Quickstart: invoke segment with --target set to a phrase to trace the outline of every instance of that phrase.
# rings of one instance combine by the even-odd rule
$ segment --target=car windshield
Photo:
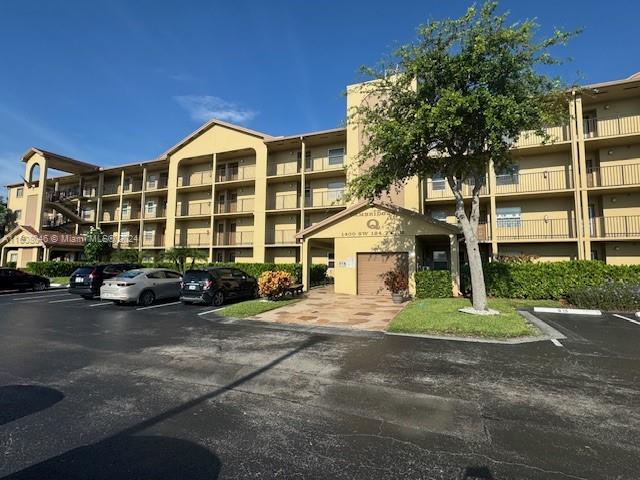
[[[87,274],[91,273],[94,269],[94,267],[80,267],[74,271],[72,275],[80,275]]]
[[[131,279],[143,274],[144,272],[140,270],[129,270],[131,271],[124,272],[120,274],[119,274],[117,278],[122,278]]]

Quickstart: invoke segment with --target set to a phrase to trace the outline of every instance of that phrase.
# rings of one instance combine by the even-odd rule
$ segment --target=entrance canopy
[[[414,293],[413,275],[421,261],[421,249],[415,249],[419,238],[422,243],[431,239],[435,242],[448,244],[450,249],[451,270],[456,280],[459,275],[458,244],[459,227],[433,219],[415,211],[378,201],[371,202],[363,201],[299,232],[296,239],[303,244],[302,255],[303,271],[306,276],[303,283],[307,286],[308,272],[312,258],[311,249],[315,242],[331,239],[334,243],[334,269],[335,291],[339,293],[360,294],[375,294],[384,292],[382,277],[386,270],[399,269],[408,274],[410,279],[410,292]]]

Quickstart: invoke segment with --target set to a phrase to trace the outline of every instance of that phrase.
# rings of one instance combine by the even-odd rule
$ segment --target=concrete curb
[[[534,307],[534,312],[545,313],[569,314],[574,315],[580,315],[599,316],[603,314],[600,310],[590,309],[563,308],[550,307]]]

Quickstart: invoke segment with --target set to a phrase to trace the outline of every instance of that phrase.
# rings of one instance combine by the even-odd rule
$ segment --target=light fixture
[[[612,150],[608,150],[608,155],[613,155],[613,153],[614,151]]]
[[[617,202],[617,198],[616,197],[612,197],[611,200],[612,203],[616,203]]]

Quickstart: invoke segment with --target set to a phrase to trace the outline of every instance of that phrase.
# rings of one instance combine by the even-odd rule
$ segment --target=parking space
[[[127,472],[155,472],[157,478],[185,478],[186,471],[190,479],[275,477],[326,478],[521,478],[545,480],[571,478],[633,478],[640,469],[640,415],[635,407],[639,393],[640,359],[624,349],[640,335],[640,326],[619,317],[577,318],[545,314],[543,319],[566,335],[561,349],[550,342],[515,345],[497,345],[373,335],[365,336],[322,334],[252,322],[217,322],[214,306],[185,306],[168,301],[145,310],[98,300],[75,300],[63,291],[0,295],[0,452],[0,477],[12,479],[127,478]],[[611,330],[608,340],[597,334],[604,329]],[[215,462],[218,478],[207,468]],[[43,391],[51,401],[42,400]]]
[[[567,338],[560,341],[562,346],[576,352],[589,353],[617,357],[640,359],[640,324],[632,314],[621,314],[605,313],[601,315],[585,315],[546,313],[535,313],[536,316],[566,336]]]

